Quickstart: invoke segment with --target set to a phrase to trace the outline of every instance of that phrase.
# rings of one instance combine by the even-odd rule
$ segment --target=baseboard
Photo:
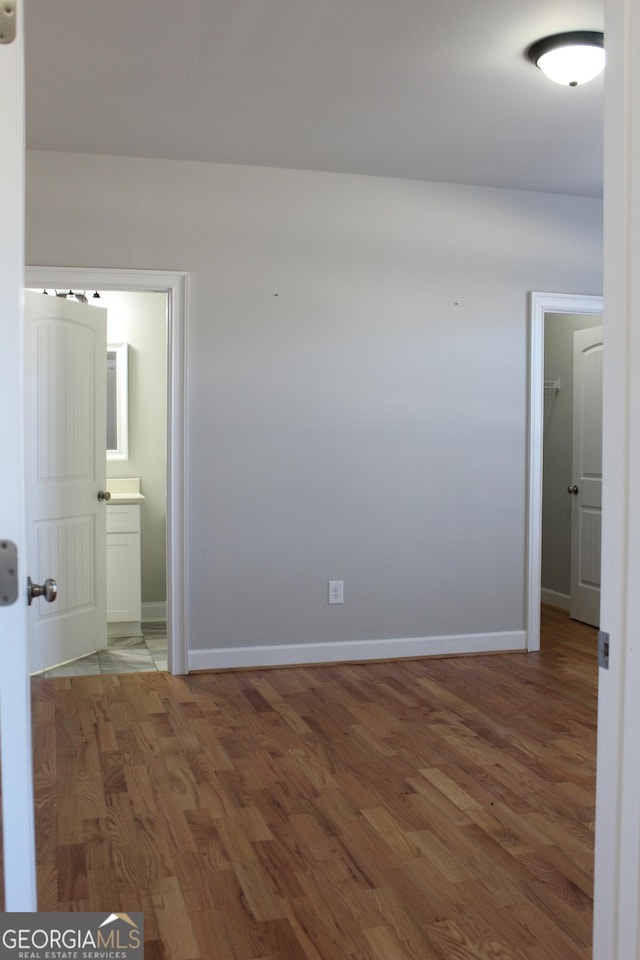
[[[141,621],[109,621],[107,624],[107,639],[113,638],[132,637],[142,636],[141,625]]]
[[[541,588],[541,602],[545,604],[549,605],[568,612],[570,608],[570,596],[554,591]]]
[[[447,636],[299,644],[290,644],[228,648],[213,648],[188,651],[188,671],[199,671],[277,666],[368,661],[468,654],[526,651],[526,631],[514,631],[486,634],[452,635]]]
[[[167,605],[165,600],[161,602],[152,602],[142,603],[142,607],[141,616],[142,622],[162,622],[167,620]]]

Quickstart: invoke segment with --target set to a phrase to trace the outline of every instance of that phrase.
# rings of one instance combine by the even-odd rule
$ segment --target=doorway
[[[546,312],[544,324],[544,396],[541,596],[542,602],[568,612],[574,620],[598,625],[600,569],[600,513],[593,499],[583,502],[589,488],[598,485],[597,500],[601,503],[602,338],[602,319],[599,315],[558,314]],[[585,379],[585,361],[597,360],[597,371],[591,363],[587,369],[600,374],[597,380],[592,377]],[[574,410],[574,386],[576,376],[578,380],[578,394],[584,400]],[[581,350],[575,355],[576,335],[578,344],[582,343],[593,349]],[[589,460],[588,475],[581,468],[586,454]],[[588,414],[585,433],[581,428],[582,419]]]
[[[545,318],[549,315],[582,315],[596,318],[596,322],[601,322],[603,310],[603,299],[599,296],[543,293],[531,293],[530,322],[529,417],[528,510],[527,603],[526,614],[527,648],[530,653],[540,650],[540,618],[542,554],[543,443],[544,421],[544,342]]]
[[[116,270],[106,268],[26,267],[24,285],[40,289],[47,288],[158,293],[166,295],[166,320],[165,329],[167,354],[166,363],[166,430],[167,442],[166,465],[166,603],[167,667],[172,674],[187,673],[187,647],[185,591],[184,466],[185,452],[184,423],[184,377],[187,288],[188,276],[183,273],[168,273],[152,271]]]

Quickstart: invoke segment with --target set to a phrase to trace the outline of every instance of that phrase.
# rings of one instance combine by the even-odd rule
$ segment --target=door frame
[[[25,266],[25,286],[29,288],[63,288],[165,293],[167,297],[167,524],[166,528],[168,669],[171,674],[188,674],[188,621],[186,603],[186,527],[185,474],[186,470],[185,389],[186,342],[189,274],[185,272],[105,268]]]
[[[527,650],[534,653],[540,649],[540,626],[542,531],[542,487],[544,400],[544,326],[546,313],[567,314],[603,315],[603,296],[533,292],[530,297],[529,386],[528,502],[527,539],[526,606],[526,624]]]

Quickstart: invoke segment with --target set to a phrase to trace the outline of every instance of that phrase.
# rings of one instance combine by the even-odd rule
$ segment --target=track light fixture
[[[82,292],[74,291],[70,288],[68,292],[61,292],[56,289],[55,294],[56,297],[82,303],[88,303],[88,299],[86,295],[86,289]],[[47,294],[48,292],[45,288],[42,293]]]

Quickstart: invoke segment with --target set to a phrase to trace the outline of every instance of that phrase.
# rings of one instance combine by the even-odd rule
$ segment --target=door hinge
[[[600,630],[598,633],[598,666],[608,670],[609,668],[609,652],[610,634]]]
[[[10,44],[16,39],[16,23],[17,17],[15,0],[0,0],[0,44]]]
[[[9,540],[0,540],[0,606],[6,606],[11,605],[16,602],[18,595],[18,553],[16,544]]]

